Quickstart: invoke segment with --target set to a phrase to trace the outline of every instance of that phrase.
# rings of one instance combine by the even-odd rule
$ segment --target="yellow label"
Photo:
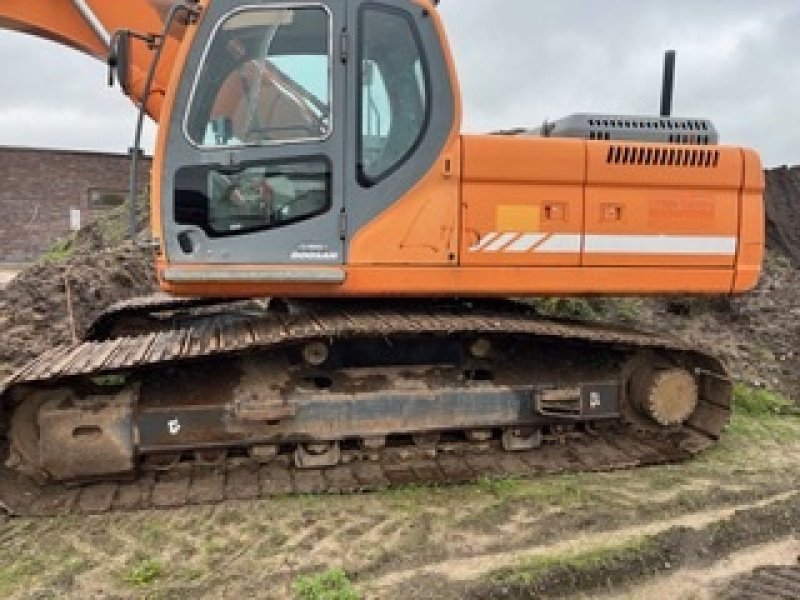
[[[538,205],[499,205],[496,209],[496,231],[503,232],[534,233],[540,231],[541,221],[541,207]]]

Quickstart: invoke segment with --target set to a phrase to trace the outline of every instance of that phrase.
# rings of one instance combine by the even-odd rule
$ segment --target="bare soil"
[[[115,302],[136,296],[146,295],[156,290],[152,254],[125,241],[124,211],[117,211],[83,229],[74,236],[59,243],[35,264],[19,273],[0,289],[0,368],[0,379],[52,346],[71,341],[73,333],[79,337],[101,310]]]
[[[17,274],[19,271],[16,269],[5,269],[0,266],[0,289],[4,288]]]

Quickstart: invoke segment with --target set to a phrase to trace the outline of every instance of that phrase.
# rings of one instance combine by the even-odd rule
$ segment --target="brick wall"
[[[81,209],[81,221],[84,225],[98,214],[98,210],[90,210],[89,189],[128,190],[129,160],[126,155],[89,152],[0,147],[0,262],[30,262],[52,245],[57,238],[70,231],[70,208]],[[141,190],[149,183],[150,158],[141,160],[140,174]]]

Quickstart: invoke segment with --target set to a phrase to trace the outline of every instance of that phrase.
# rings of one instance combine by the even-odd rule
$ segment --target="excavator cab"
[[[350,236],[405,194],[433,167],[457,124],[456,86],[436,17],[424,2],[351,0],[347,2],[286,2],[255,5],[238,2],[213,2],[205,7],[189,41],[181,78],[166,100],[169,110],[156,155],[159,192],[154,208],[161,252],[160,276],[166,287],[236,281],[243,296],[268,283],[342,284]]]

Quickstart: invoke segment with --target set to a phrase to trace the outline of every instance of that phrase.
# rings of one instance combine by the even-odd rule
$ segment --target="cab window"
[[[387,7],[368,6],[362,10],[360,18],[360,136],[358,170],[359,181],[365,186],[371,186],[392,173],[407,159],[423,135],[428,116],[428,79],[425,63],[422,59],[421,45],[412,22],[407,14]]]
[[[330,17],[322,7],[293,8],[252,8],[232,13],[221,22],[206,53],[194,88],[186,123],[187,135],[194,144],[207,147],[256,145],[327,138],[330,131]]]
[[[200,165],[182,167],[176,174],[175,219],[178,224],[199,227],[210,237],[241,235],[290,225],[327,212],[331,205],[331,170],[329,162],[323,158],[255,162],[235,168]]]

